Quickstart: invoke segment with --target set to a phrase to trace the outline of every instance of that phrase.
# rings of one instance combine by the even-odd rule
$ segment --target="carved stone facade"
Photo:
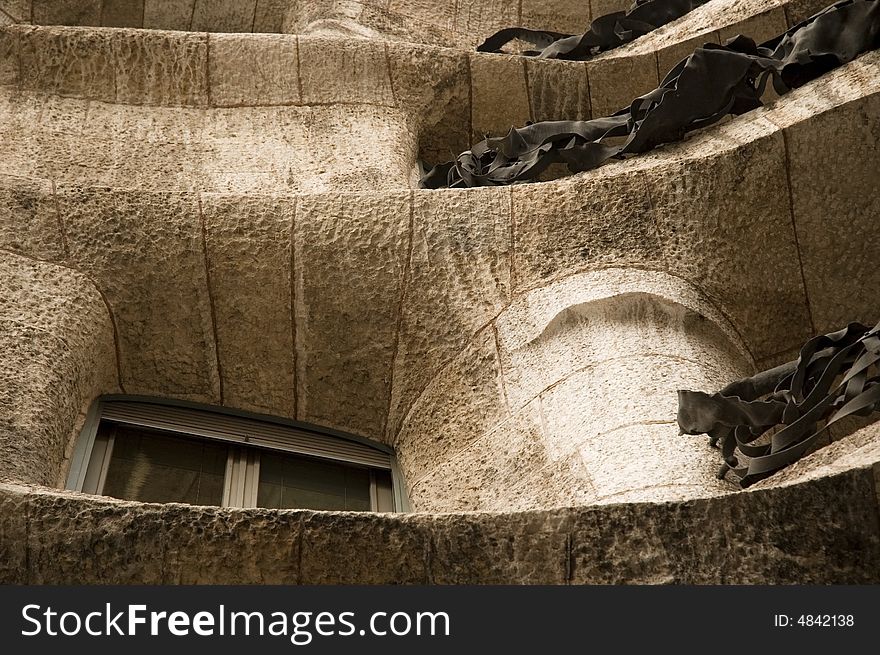
[[[745,491],[715,477],[719,457],[703,437],[678,435],[676,389],[715,391],[734,380],[793,358],[806,338],[858,321],[876,324],[880,281],[880,52],[871,52],[766,106],[646,154],[563,179],[509,187],[420,191],[416,161],[446,159],[479,139],[534,120],[603,117],[657,86],[668,69],[697,46],[743,33],[760,41],[780,33],[828,4],[826,0],[716,0],[632,43],[582,63],[474,52],[485,36],[511,24],[576,33],[594,16],[627,7],[628,0],[249,0],[0,0],[0,528],[0,581],[42,583],[547,583],[880,582],[880,425],[855,426],[801,462]],[[279,416],[368,438],[395,448],[414,513],[383,515],[140,504],[62,491],[75,441],[96,397],[118,393],[184,400]]]

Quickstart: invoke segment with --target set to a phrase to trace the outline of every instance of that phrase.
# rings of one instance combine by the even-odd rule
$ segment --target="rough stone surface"
[[[203,106],[207,104],[207,36],[202,34],[189,34],[174,32],[139,32],[135,34],[121,30],[113,35],[113,46],[115,58],[116,100],[121,103],[136,104]]]
[[[433,378],[429,385],[414,404],[397,436],[395,444],[405,479],[410,484],[433,469],[452,454],[465,448],[508,416],[497,355],[494,331],[488,328],[480,332],[462,353]]]
[[[255,12],[257,0],[195,0],[196,4],[192,16],[192,23],[190,29],[194,31],[221,32],[251,32],[253,29]]]
[[[104,0],[102,7],[101,21],[103,26],[110,27],[116,27],[143,28],[145,9],[145,0]]]
[[[566,576],[567,535],[549,529],[539,516],[520,515],[509,524],[504,516],[478,515],[437,517],[431,524],[431,582],[435,584],[466,584],[470,581],[479,580],[484,584],[502,584],[513,579],[523,584],[560,584],[565,582]]]
[[[20,493],[6,494],[5,489],[0,492],[0,581],[4,584],[25,584],[28,578],[27,563],[27,536],[28,532],[27,499]],[[17,487],[16,492],[24,488]]]
[[[297,104],[300,100],[298,60],[296,40],[293,36],[244,35],[222,34],[209,36],[210,57],[209,62],[209,75],[211,94],[211,103],[216,106],[265,105],[280,105]]]
[[[102,0],[71,0],[64,2],[58,2],[58,0],[32,0],[32,11],[33,19],[36,24],[49,25],[78,25],[97,26],[101,25],[101,18]]]
[[[525,27],[571,34],[583,33],[591,21],[591,10],[590,3],[582,0],[557,0],[551,3],[540,0],[523,0],[521,4],[521,17],[520,23]]]
[[[526,70],[532,121],[559,120],[589,120],[591,116],[591,104],[586,65],[582,62],[561,62],[539,59],[527,59]]]
[[[300,580],[304,584],[425,584],[429,582],[428,563],[429,545],[427,531],[415,521],[388,515],[360,515],[352,513],[311,513],[305,515],[302,525],[302,535]]]
[[[22,34],[20,50],[21,64],[21,87],[26,90],[39,90],[45,92],[111,102],[115,100],[116,86],[112,53],[112,32],[103,30],[49,28],[36,28]]]
[[[472,91],[472,123],[473,137],[475,141],[483,139],[486,135],[503,136],[513,127],[522,127],[530,120],[531,114],[528,89],[526,83],[524,58],[516,56],[473,53],[470,56],[470,64]]]
[[[391,82],[388,61],[383,43],[356,39],[340,42],[321,37],[301,37],[299,42],[300,72],[303,102],[310,105],[334,103],[366,103],[384,106],[395,106],[396,102]]]
[[[409,247],[410,193],[367,196],[335,195],[303,197],[297,207],[294,232],[295,303],[298,415],[299,419],[378,439],[382,438],[389,402],[393,361],[404,274]]]
[[[144,0],[144,28],[150,29],[173,30],[185,31],[190,29],[194,8],[195,0]]]
[[[0,335],[0,446],[2,452],[0,477],[54,485],[76,422],[95,396],[116,391],[116,361],[111,320],[99,293],[84,276],[61,267],[6,253],[0,253],[0,318],[3,325]]]
[[[216,327],[223,403],[228,406],[292,418],[295,410],[295,391],[291,273],[291,233],[294,216],[294,199],[285,198],[204,195],[201,205],[206,234],[208,270]]]
[[[782,135],[770,122],[747,119],[728,123],[660,153],[647,156],[643,161],[659,164],[648,172],[648,187],[669,272],[691,281],[724,309],[749,344],[753,355],[758,359],[804,342],[812,333],[789,206],[785,149]],[[760,266],[761,276],[736,284],[730,283],[754,266]],[[740,193],[731,196],[730,189],[740,189]],[[773,306],[774,312],[765,312],[767,306]]]
[[[598,56],[587,63],[591,99],[592,117],[597,118],[608,116],[632,104],[632,100],[656,88],[659,84],[657,61],[654,53],[639,55],[623,55],[615,56],[615,50],[608,54]]]
[[[649,266],[662,258],[650,200],[644,178],[639,172],[630,173],[622,167],[612,165],[585,175],[543,184],[513,187],[514,246],[514,291],[521,291],[585,269],[613,265],[628,265]],[[548,186],[553,189],[553,196],[546,194]]]
[[[875,53],[866,56],[848,68],[834,73],[835,80],[828,78],[819,82],[811,95],[799,91],[797,96],[809,104],[802,113],[793,115],[782,107],[767,112],[767,118],[784,127],[794,216],[806,287],[816,331],[824,333],[844,326],[851,321],[860,321],[874,325],[878,319],[875,289],[880,280],[880,274],[874,265],[880,245],[872,218],[880,213],[880,200],[877,196],[877,140],[880,136],[880,86],[876,83],[880,72],[880,57]],[[829,257],[829,251],[839,256]]]
[[[118,333],[123,388],[127,393],[172,397],[212,403],[219,402],[219,381],[213,317],[208,291],[205,252],[196,197],[188,194],[121,193],[66,187],[59,189],[59,207],[68,237],[70,264],[89,272],[113,309]]]
[[[461,352],[473,334],[487,324],[506,304],[510,295],[511,232],[509,191],[505,189],[483,189],[466,192],[417,192],[413,199],[413,233],[407,285],[402,307],[401,323],[394,367],[394,383],[388,427],[390,437],[395,434],[415,398],[440,368]]]
[[[51,184],[45,181],[8,177],[4,176],[0,185],[0,249],[7,250],[33,256],[40,259],[59,261],[64,258],[64,240],[53,197]]]

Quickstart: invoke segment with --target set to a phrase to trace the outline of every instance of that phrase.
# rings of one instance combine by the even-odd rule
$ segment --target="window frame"
[[[380,502],[375,470],[386,470],[390,474],[392,509],[380,511],[409,512],[410,507],[394,450],[388,446],[356,435],[278,417],[185,401],[144,396],[122,395],[106,395],[93,402],[74,446],[65,486],[67,490],[101,495],[112,455],[113,435],[107,438],[98,437],[101,422],[144,428],[217,443],[226,443],[229,447],[221,507],[256,508],[261,450],[366,468],[370,471],[371,511],[376,512]],[[216,436],[203,432],[190,432],[177,419],[209,420],[218,426],[229,425],[228,435]],[[159,428],[155,422],[138,419],[139,409],[144,409],[172,425],[179,425],[177,429]],[[251,427],[254,432],[236,437],[237,429]],[[119,418],[126,408],[133,411],[134,417]],[[265,439],[253,437],[254,433],[271,435]],[[94,457],[100,457],[101,461],[93,464]],[[382,487],[387,491],[387,482]]]

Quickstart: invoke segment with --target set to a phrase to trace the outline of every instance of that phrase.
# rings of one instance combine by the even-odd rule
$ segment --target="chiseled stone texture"
[[[514,290],[519,292],[586,269],[619,265],[658,266],[662,256],[647,186],[642,172],[631,173],[623,166],[612,164],[596,171],[549,183],[517,186],[512,188],[515,251],[514,260]]]
[[[526,60],[526,71],[531,112],[533,121],[562,120],[589,120],[591,116],[591,105],[586,63],[580,62],[556,61],[530,58]]]
[[[56,484],[68,442],[91,401],[100,394],[116,392],[116,357],[111,319],[97,289],[83,275],[59,266],[0,251],[0,404],[0,477],[43,484]]]
[[[591,3],[584,0],[555,0],[551,2],[544,0],[521,0],[521,26],[533,29],[552,31],[570,34],[576,34],[584,32],[590,24],[591,18]]]
[[[522,127],[531,117],[529,95],[525,75],[525,58],[518,56],[496,54],[470,53],[470,66],[472,90],[472,130],[474,139],[481,140],[487,135],[496,136],[503,136],[513,127]]]
[[[880,199],[877,195],[880,129],[880,53],[873,52],[792,94],[786,101],[767,109],[763,116],[784,129],[793,211],[808,298],[816,331],[822,333],[838,329],[853,320],[873,325],[878,321],[876,289],[880,278],[876,265],[880,242],[874,223],[880,212]]]
[[[454,190],[415,193],[413,199],[413,234],[406,291],[403,301],[399,339],[394,367],[394,384],[388,425],[390,436],[395,434],[415,398],[440,368],[460,353],[475,333],[486,325],[509,302],[511,242],[510,198],[508,189],[475,189],[464,193]]]
[[[145,9],[145,0],[103,0],[101,19],[103,27],[114,27],[143,28]]]
[[[0,248],[43,259],[58,261],[62,260],[64,255],[64,241],[52,193],[52,184],[44,180],[12,177],[0,175]]]
[[[477,581],[481,584],[564,584],[567,574],[567,535],[547,525],[547,519],[540,514],[472,514],[468,515],[444,515],[435,517],[428,523],[431,542],[430,568],[432,584],[470,584]]]
[[[459,356],[433,377],[430,384],[415,402],[394,442],[404,477],[409,485],[435,468],[452,454],[469,446],[481,435],[505,419],[509,414],[505,401],[494,332],[490,327],[481,331]]]
[[[384,45],[381,41],[369,41],[361,39],[339,40],[310,36],[299,38],[298,43],[303,102],[310,105],[336,103],[365,103],[390,107],[396,105],[390,75],[389,64]]]
[[[470,83],[468,53],[445,48],[414,48],[407,44],[387,43],[391,82],[399,105],[404,108],[417,133],[420,158],[431,164],[449,160],[456,153],[469,149],[472,144],[471,133]],[[425,80],[431,80],[430,86],[426,86]]]
[[[880,567],[880,530],[873,467],[867,466],[789,486],[755,490],[719,498],[661,503],[631,503],[519,513],[494,513],[390,515],[223,509],[173,505],[146,505],[0,483],[0,500],[11,512],[2,514],[8,529],[0,532],[0,546],[7,554],[0,562],[27,563],[27,567],[0,566],[0,581],[63,584],[133,584],[193,581],[204,583],[302,583],[603,584],[613,583],[748,584],[876,584]]]
[[[430,473],[414,483],[409,496],[412,504],[421,508],[441,507],[445,511],[479,510],[486,511],[513,511],[545,507],[586,504],[595,498],[588,474],[578,456],[553,459],[549,457],[543,432],[540,403],[536,400],[434,469]]]
[[[624,49],[618,49],[598,56],[587,61],[592,113],[592,117],[597,118],[608,116],[631,105],[633,99],[655,89],[659,84],[657,61],[655,54],[651,52],[644,54],[630,54]]]
[[[640,165],[648,166],[648,185],[668,272],[691,281],[724,310],[749,345],[756,360],[804,342],[812,333],[789,202],[785,147],[782,134],[773,124],[752,115],[707,131],[688,140],[641,158]],[[762,273],[745,281],[742,274],[758,267]]]
[[[56,28],[28,28],[20,33],[21,86],[25,90],[37,90],[47,93],[79,97],[111,102],[116,98],[116,72],[112,54],[113,38],[111,30]]]
[[[113,33],[113,41],[117,102],[131,104],[205,106],[208,100],[207,87],[207,65],[208,37],[204,34],[190,34],[178,32],[135,32],[121,30]]]
[[[404,276],[410,236],[410,192],[383,194],[335,194],[303,196],[297,206],[294,231],[295,304],[298,414],[299,419],[377,439],[382,438],[389,403],[392,370]]]
[[[209,281],[215,316],[223,405],[293,418],[295,388],[291,275],[291,232],[293,223],[295,199],[286,197],[260,196],[227,196],[204,194],[200,201],[206,236]]]
[[[100,26],[101,20],[102,0],[67,0],[63,1],[55,0],[31,0],[34,23],[45,25],[69,25]]]
[[[151,29],[188,31],[190,27],[196,0],[144,0],[144,28]]]
[[[516,299],[496,320],[505,387],[511,407],[516,409],[569,375],[607,361],[640,354],[662,355],[680,359],[685,366],[700,365],[714,372],[720,386],[754,372],[745,344],[724,316],[692,285],[662,272],[630,269],[605,269],[568,277],[556,283],[536,289]]]
[[[302,584],[425,584],[429,583],[428,562],[429,555],[428,530],[415,517],[387,514],[366,514],[335,512],[303,512],[300,578]]]
[[[254,24],[255,8],[258,0],[196,0],[190,28],[193,31],[224,32],[251,32]]]
[[[286,35],[249,35],[221,34],[209,36],[209,79],[211,94],[211,104],[215,106],[270,105],[284,105],[300,103],[299,74],[296,37]]]
[[[219,403],[219,381],[213,319],[207,281],[205,250],[199,215],[198,199],[192,194],[128,192],[70,187],[59,187],[58,201],[69,244],[69,261],[74,267],[88,272],[113,309],[118,333],[122,385],[126,393],[172,397],[210,403]]]

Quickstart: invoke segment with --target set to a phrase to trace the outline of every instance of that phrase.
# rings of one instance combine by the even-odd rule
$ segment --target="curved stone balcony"
[[[793,357],[806,338],[854,320],[876,320],[877,140],[880,136],[880,54],[872,52],[763,108],[656,151],[568,178],[516,187],[431,191],[413,189],[416,157],[440,157],[465,148],[475,133],[503,131],[528,119],[600,116],[656,85],[660,61],[747,24],[767,37],[813,12],[808,3],[715,2],[664,29],[588,62],[537,61],[411,43],[302,34],[204,34],[104,27],[5,27],[0,34],[0,324],[0,513],[0,578],[34,582],[875,582],[880,556],[877,426],[862,427],[746,492],[714,477],[719,458],[702,437],[679,436],[675,418],[676,389],[716,390],[731,381]],[[394,445],[415,515],[371,515],[147,505],[57,491],[86,411],[95,397],[117,392],[196,401],[295,419]],[[79,17],[42,15],[33,1],[34,23],[110,24],[81,1]],[[190,22],[160,26],[204,30],[217,26],[195,21],[203,2],[165,2],[166,9],[190,6]],[[244,4],[286,12],[293,2]],[[406,4],[430,16],[438,1]]]

